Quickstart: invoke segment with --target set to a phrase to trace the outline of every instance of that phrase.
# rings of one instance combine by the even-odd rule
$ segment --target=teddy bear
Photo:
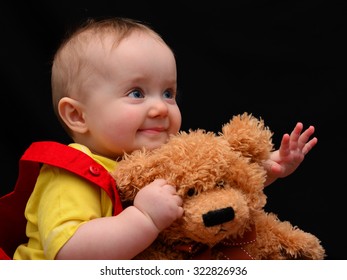
[[[310,259],[315,260],[324,259],[325,251],[317,237],[294,226],[288,221],[282,221],[273,213],[269,213],[264,210],[267,198],[263,190],[266,174],[262,162],[268,158],[274,147],[272,140],[273,134],[261,118],[257,118],[247,112],[232,117],[229,122],[222,126],[222,131],[217,133],[201,129],[182,131],[171,137],[167,143],[157,149],[151,150],[142,149],[126,155],[112,174],[117,183],[123,205],[130,205],[139,190],[157,178],[164,178],[171,184],[176,186],[178,195],[182,196],[184,215],[160,233],[152,245],[134,258],[141,260],[172,260],[203,259],[218,260],[223,259],[252,260]]]

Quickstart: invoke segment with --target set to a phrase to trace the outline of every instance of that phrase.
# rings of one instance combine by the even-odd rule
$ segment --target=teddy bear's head
[[[158,178],[165,178],[171,184],[176,186],[178,194],[183,198],[184,215],[161,233],[159,237],[169,243],[173,244],[179,240],[191,240],[213,246],[227,237],[242,237],[245,231],[250,230],[252,212],[261,210],[267,201],[263,191],[266,174],[261,162],[268,158],[273,146],[271,139],[272,134],[262,121],[249,114],[245,113],[234,117],[222,127],[222,131],[218,134],[199,129],[186,132],[180,132],[177,136],[172,136],[168,143],[153,151],[141,150],[125,156],[124,160],[120,162],[114,174],[123,202],[132,202],[138,190]]]

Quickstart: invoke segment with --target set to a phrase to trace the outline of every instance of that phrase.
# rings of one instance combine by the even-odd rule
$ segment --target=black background
[[[11,190],[16,181],[18,160],[23,152],[33,141],[52,140],[68,143],[69,139],[54,116],[51,104],[50,87],[50,69],[52,56],[67,29],[79,23],[88,17],[125,16],[145,21],[161,34],[174,51],[177,57],[180,98],[180,105],[183,117],[182,130],[201,128],[217,132],[233,115],[247,111],[264,120],[274,133],[274,141],[277,149],[283,134],[292,130],[297,121],[302,121],[306,129],[310,124],[315,126],[318,143],[295,173],[288,177],[277,181],[266,189],[268,197],[267,210],[277,213],[281,220],[288,220],[294,225],[317,236],[327,251],[327,259],[345,259],[346,244],[343,229],[345,225],[346,184],[345,175],[345,109],[347,46],[347,6],[344,1],[259,1],[204,1],[192,3],[188,1],[126,1],[63,1],[8,2],[0,9],[1,39],[0,50],[1,60],[1,111],[2,131],[1,144],[3,153],[0,178],[0,194],[4,194]]]

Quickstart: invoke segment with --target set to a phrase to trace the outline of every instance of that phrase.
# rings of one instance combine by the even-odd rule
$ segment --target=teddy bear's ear
[[[151,168],[152,160],[151,151],[144,149],[140,150],[136,150],[131,154],[125,154],[120,162],[119,161],[116,168],[111,174],[116,182],[122,201],[132,201],[135,197],[139,190],[144,186],[153,180],[153,177],[147,176],[145,171]]]
[[[222,127],[222,133],[220,133],[220,136],[225,138],[229,143],[232,148],[236,150],[241,152],[244,156],[252,158],[253,161],[259,162],[263,160],[268,159],[270,153],[273,149],[272,135],[273,135],[269,128],[264,125],[264,121],[253,116],[246,112],[245,113],[233,116],[231,120]]]

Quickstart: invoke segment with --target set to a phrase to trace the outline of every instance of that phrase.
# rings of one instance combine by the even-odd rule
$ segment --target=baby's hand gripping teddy
[[[275,213],[266,213],[264,209],[267,198],[263,191],[266,173],[261,163],[268,158],[273,149],[272,132],[264,126],[264,122],[247,113],[233,117],[229,122],[222,127],[222,131],[218,134],[200,129],[183,132],[171,137],[168,143],[153,151],[141,150],[125,156],[113,173],[124,205],[131,204],[138,190],[158,178],[163,178],[177,187],[177,192],[183,199],[184,214],[169,227],[161,232],[153,244],[134,258],[139,259],[253,259],[257,260],[270,259],[274,260],[287,259],[324,259],[325,251],[317,237],[294,226],[289,221],[280,221]]]

